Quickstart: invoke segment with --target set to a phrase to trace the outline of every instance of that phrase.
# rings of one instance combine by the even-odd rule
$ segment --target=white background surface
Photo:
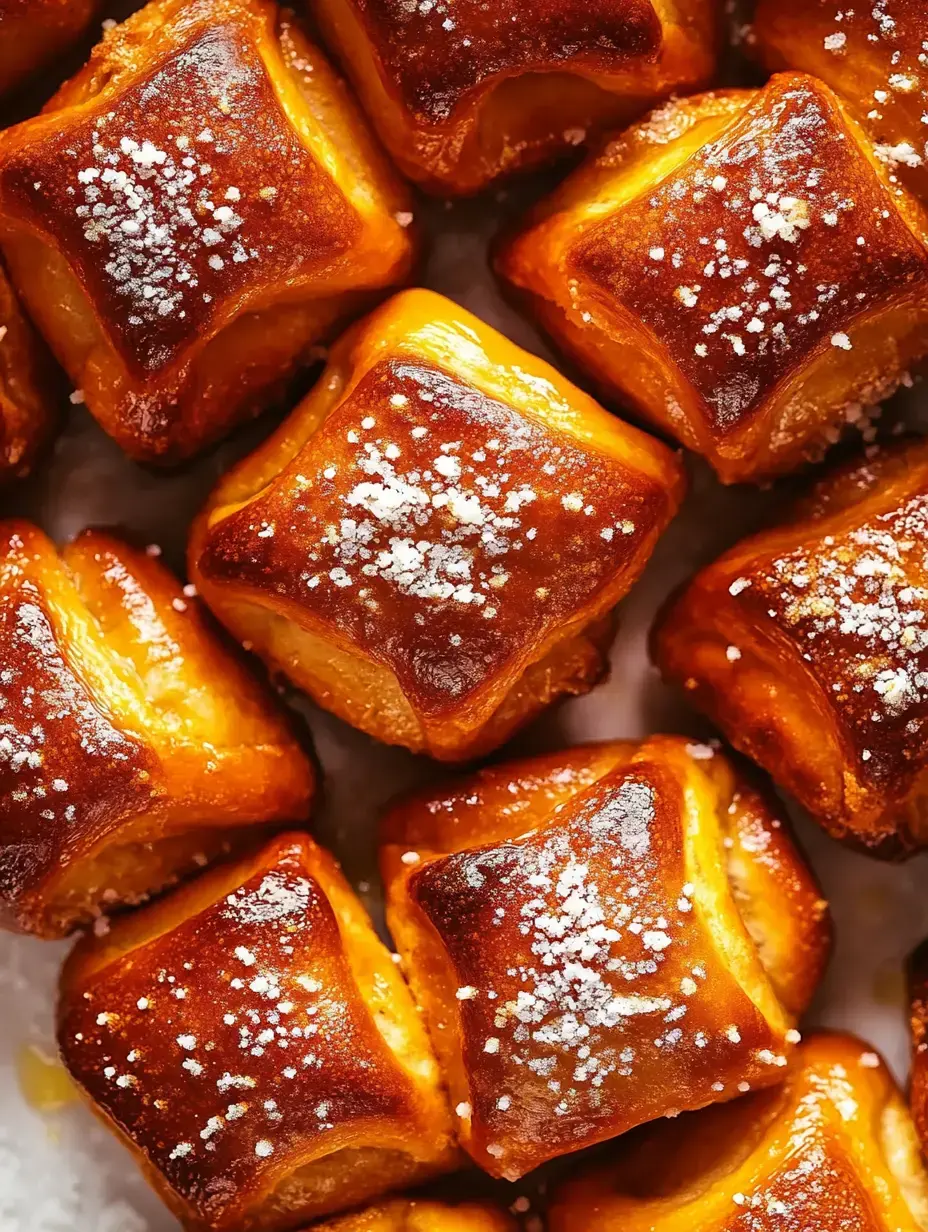
[[[0,935],[0,1232],[171,1232],[176,1226],[141,1180],[129,1155],[80,1105],[44,1119],[26,1105],[18,1088],[17,1059],[29,1041],[53,1051],[52,1017],[58,966],[68,946]],[[706,734],[708,730],[664,688],[646,660],[645,637],[656,608],[675,584],[747,531],[790,494],[790,483],[765,493],[721,488],[700,463],[692,464],[693,490],[639,583],[623,604],[611,679],[589,695],[556,708],[509,747],[509,752],[551,748],[590,738],[643,736],[661,730]],[[906,953],[928,933],[925,856],[901,866],[888,866],[840,847],[799,817],[798,832],[831,901],[837,939],[834,961],[808,1022],[852,1029],[880,1049],[903,1081],[909,1063],[901,967]],[[147,542],[162,544],[167,561],[182,570],[186,527],[213,482],[234,457],[271,429],[268,418],[186,471],[160,475],[129,464],[80,407],[75,409],[53,452],[30,482],[0,495],[0,511],[33,517],[59,541],[90,524],[122,524]],[[316,836],[336,851],[375,915],[378,907],[373,855],[376,817],[385,799],[437,772],[424,760],[381,746],[305,703],[325,777],[325,800],[313,823]],[[509,192],[479,204],[430,205],[424,212],[431,235],[431,253],[421,281],[458,301],[532,351],[553,358],[535,331],[501,298],[486,267],[486,245],[498,224],[521,203]],[[920,402],[928,413],[928,390],[917,387],[892,405],[893,416],[915,425]],[[520,186],[518,197],[525,201],[541,192],[537,184]],[[510,1202],[521,1190],[517,1185],[506,1196]]]

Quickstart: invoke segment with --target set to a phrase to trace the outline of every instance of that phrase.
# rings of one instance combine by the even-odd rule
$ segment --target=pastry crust
[[[38,453],[49,437],[57,419],[56,399],[59,392],[49,370],[50,358],[17,301],[0,262],[0,482],[28,475]]]
[[[669,450],[610,416],[546,364],[526,354],[466,312],[429,291],[400,294],[339,341],[317,386],[272,437],[222,479],[192,531],[188,566],[201,594],[228,628],[328,709],[380,739],[451,761],[474,757],[493,749],[559,694],[586,692],[604,672],[610,612],[638,575],[683,495],[682,469]]]
[[[585,746],[492,769],[397,805],[384,822],[381,867],[387,890],[387,920],[416,996],[422,1005],[457,1114],[461,1143],[485,1170],[511,1180],[554,1157],[624,1133],[636,1125],[782,1081],[790,1057],[795,1023],[820,979],[829,946],[828,910],[779,813],[715,750],[677,737],[655,737],[641,744],[626,742]]]
[[[910,1003],[910,1025],[912,1040],[912,1064],[910,1077],[909,1096],[910,1107],[923,1154],[928,1155],[928,943],[923,943],[910,956],[908,964],[908,984]]]
[[[928,12],[922,0],[880,0],[880,4],[846,5],[840,0],[757,0],[749,41],[770,69],[792,68],[810,73],[826,82],[854,112],[888,170],[890,179],[928,201],[928,137],[923,116],[928,113],[928,64],[924,53],[928,35]]]
[[[673,92],[688,92],[708,83],[717,62],[720,11],[713,0],[544,0],[533,7],[530,22],[515,0],[489,7],[477,0],[461,0],[409,7],[400,0],[316,0],[313,9],[331,44],[336,48],[383,141],[405,173],[431,191],[454,194],[477,192],[501,174],[551,160],[598,131],[624,123]]]
[[[306,818],[314,788],[313,769],[272,698],[223,644],[173,577],[156,560],[101,532],[86,531],[58,554],[49,540],[28,522],[0,523],[0,925],[46,936],[61,936],[107,909],[138,900],[218,856],[256,841],[264,827]]]
[[[70,46],[87,30],[100,11],[100,0],[0,0],[0,98],[27,81],[37,70],[47,65]]]
[[[0,136],[0,239],[17,291],[101,425],[137,460],[172,462],[188,457],[267,405],[320,340],[379,291],[405,280],[413,256],[407,198],[365,131],[343,86],[292,17],[269,0],[156,0],[105,35],[84,70],[62,88],[43,113]]]
[[[928,843],[928,627],[924,544],[928,529],[928,442],[916,440],[875,451],[823,478],[807,500],[777,526],[744,540],[698,574],[669,606],[654,628],[653,656],[667,679],[683,687],[691,703],[711,716],[734,744],[759,762],[836,837],[850,839],[878,855],[901,856]]]
[[[840,100],[822,83],[801,74],[779,74],[761,90],[717,92],[671,103],[616,139],[561,187],[498,252],[499,272],[521,292],[549,332],[608,392],[709,460],[724,482],[757,481],[789,471],[824,452],[850,420],[866,423],[866,411],[906,380],[909,366],[928,351],[928,217],[915,200],[892,183],[866,136]]]
[[[782,1087],[650,1128],[619,1157],[566,1184],[556,1196],[550,1216],[551,1232],[775,1232],[913,1232],[928,1228],[928,1175],[920,1158],[915,1132],[899,1091],[880,1057],[857,1039],[840,1033],[811,1035],[798,1050],[797,1065]]]
[[[360,1212],[338,1217],[306,1232],[332,1232],[515,1232],[516,1222],[496,1208],[485,1204],[468,1203],[454,1206],[443,1203],[414,1199],[398,1199],[392,1202]]]
[[[303,834],[283,835],[237,866],[219,868],[157,903],[117,922],[106,938],[88,937],[76,947],[62,974],[58,1041],[64,1063],[97,1112],[128,1144],[152,1184],[187,1228],[200,1232],[280,1232],[455,1166],[448,1113],[424,1029],[400,975],[334,860]]]

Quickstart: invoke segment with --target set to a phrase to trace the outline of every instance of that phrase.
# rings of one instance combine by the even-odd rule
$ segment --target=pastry
[[[0,523],[0,925],[46,936],[60,936],[116,906],[136,901],[216,857],[255,841],[263,827],[305,819],[313,793],[313,769],[272,699],[210,628],[193,600],[157,560],[105,533],[87,530],[58,554],[44,534],[25,521]]]
[[[0,96],[7,94],[57,57],[87,30],[100,10],[100,0],[0,0]]]
[[[886,165],[890,178],[928,201],[928,132],[924,118],[928,111],[928,10],[922,0],[878,0],[873,4],[848,5],[839,0],[758,0],[750,38],[759,55],[773,70],[787,67],[807,72],[823,80],[845,100],[874,144],[876,156]]]
[[[0,263],[0,481],[24,476],[29,472],[37,454],[50,435],[57,418],[56,404],[58,393],[55,381],[49,370],[49,357],[18,303]]]
[[[332,858],[303,834],[280,835],[260,852],[231,867],[221,867],[137,913],[119,919],[105,938],[88,937],[77,946],[63,972],[59,1011],[59,1043],[64,1064],[100,1116],[120,1135],[168,1206],[191,1232],[281,1232],[454,1166],[451,1124],[425,1031],[397,969]]]
[[[691,703],[715,720],[735,746],[755,759],[837,838],[848,838],[878,855],[900,856],[928,842],[928,595],[924,546],[928,528],[928,441],[916,440],[876,451],[823,477],[806,500],[774,526],[741,542],[696,576],[668,606],[653,634],[653,654],[666,679],[682,687]]]
[[[607,392],[708,459],[724,482],[757,481],[787,472],[824,452],[850,420],[866,428],[869,410],[909,379],[909,367],[928,351],[928,213],[891,179],[868,138],[842,102],[823,83],[802,74],[779,74],[760,90],[726,90],[672,103],[617,138],[572,177],[498,251],[499,272],[524,298],[550,333]]]
[[[916,1136],[900,1093],[879,1055],[847,1034],[814,1034],[798,1048],[798,1064],[784,1086],[650,1128],[623,1153],[566,1184],[556,1196],[550,1218],[551,1232],[771,1232],[911,1232],[928,1228],[928,1175],[920,1158]]]
[[[513,1232],[515,1225],[513,1221],[496,1208],[483,1204],[470,1203],[452,1206],[447,1204],[425,1200],[401,1198],[361,1212],[337,1217],[306,1232],[320,1232]]]
[[[547,365],[522,351],[462,309],[429,291],[399,294],[338,342],[316,387],[273,436],[221,480],[192,531],[188,567],[202,595],[225,625],[322,705],[378,739],[454,761],[489,752],[559,694],[586,692],[604,672],[610,611],[635,580],[683,495],[681,465],[664,447],[609,415]]]
[[[360,310],[373,293],[404,281],[412,259],[407,198],[369,139],[343,87],[292,17],[269,0],[156,0],[105,35],[84,70],[62,87],[42,114],[0,134],[0,246],[27,308],[101,425],[137,460],[171,462],[186,458],[265,406],[340,319]]]
[[[554,1157],[624,1133],[640,1124],[783,1081],[797,1035],[794,1027],[820,979],[829,943],[828,915],[818,889],[788,834],[782,812],[744,780],[724,755],[680,737],[654,737],[644,742],[591,745],[491,769],[398,804],[384,823],[381,865],[387,892],[387,920],[414,992],[423,1007],[456,1113],[461,1143],[485,1170],[512,1180]]]
[[[910,1022],[913,1049],[909,1091],[910,1107],[923,1154],[928,1153],[928,945],[923,944],[910,956],[908,967],[908,979],[910,1003]]]
[[[547,161],[584,142],[590,133],[626,122],[672,92],[685,93],[708,83],[717,61],[720,7],[716,0],[597,0],[584,6],[573,0],[545,0],[527,15],[513,0],[490,8],[476,0],[446,0],[410,6],[401,0],[315,0],[311,7],[331,45],[335,48],[383,140],[404,173],[433,191],[449,194],[474,193],[505,172]]]

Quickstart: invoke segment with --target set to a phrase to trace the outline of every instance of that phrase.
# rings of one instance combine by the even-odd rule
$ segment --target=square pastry
[[[928,1228],[928,1178],[914,1129],[897,1086],[878,1054],[848,1035],[812,1035],[797,1051],[797,1066],[783,1087],[648,1128],[628,1149],[563,1185],[554,1200],[548,1223],[552,1232],[904,1232]]]
[[[919,440],[876,451],[820,480],[807,499],[777,525],[741,542],[696,576],[660,617],[653,636],[653,654],[665,677],[683,687],[690,702],[710,716],[736,746],[756,760],[835,836],[849,839],[878,855],[898,856],[928,843],[928,470],[928,442]]]
[[[53,375],[51,358],[30,324],[25,317],[0,263],[0,482],[27,475],[37,454],[49,437],[57,419],[57,401],[64,391]]]
[[[65,1066],[97,1112],[129,1146],[148,1179],[186,1227],[194,1232],[280,1232],[455,1166],[450,1119],[424,1028],[401,976],[334,861],[305,835],[284,835],[242,863],[214,871],[156,904],[118,921],[106,938],[88,937],[76,947],[63,972],[59,1011],[59,1046]]]
[[[0,926],[56,937],[114,907],[137,901],[217,857],[255,841],[264,827],[306,818],[314,788],[313,770],[276,702],[217,637],[181,586],[156,560],[103,533],[87,531],[60,553],[35,526],[11,521],[0,524]]]
[[[713,749],[675,737],[655,737],[641,744],[621,743],[588,746],[492,769],[397,805],[384,822],[381,866],[387,890],[387,921],[432,1035],[460,1127],[460,1142],[485,1170],[512,1181],[550,1159],[619,1135],[643,1123],[783,1081],[797,1034],[794,1028],[822,973],[830,941],[827,909],[778,812]]]
[[[272,437],[222,479],[192,531],[190,572],[207,602],[230,629],[324,706],[378,738],[452,761],[477,756],[495,747],[557,695],[587,691],[604,671],[610,611],[633,583],[681,499],[683,480],[680,464],[666,448],[612,417],[543,362],[523,352],[463,310],[429,291],[400,294],[338,343],[316,388]]]
[[[314,0],[312,7],[331,45],[337,50],[386,146],[407,175],[439,193],[467,193],[479,190],[503,173],[551,159],[583,142],[590,132],[625,122],[676,90],[685,93],[709,82],[717,61],[720,10],[716,0],[541,0],[528,13],[514,0],[490,7],[478,0],[433,0],[413,6],[401,0]]]
[[[405,198],[365,132],[341,83],[290,17],[269,0],[157,0],[106,34],[83,71],[59,91],[44,113],[0,135],[0,243],[25,304],[102,426],[136,459],[171,461],[187,457],[266,404],[336,321],[369,300],[370,293],[404,280],[412,257]]]
[[[867,424],[866,412],[908,378],[908,367],[928,351],[928,214],[893,182],[868,139],[837,97],[822,83],[800,74],[780,74],[760,90],[718,92],[674,103],[617,138],[562,186],[499,251],[498,266],[505,279],[524,292],[549,331],[610,393],[708,459],[725,482],[766,479],[821,455],[849,421]]]
[[[876,156],[886,165],[891,177],[928,201],[928,19],[928,9],[923,0],[880,0],[876,3],[847,5],[840,0],[758,0],[748,39],[771,69],[790,68],[807,72],[823,80],[844,99],[874,143]]]
[[[0,0],[0,96],[5,95],[25,82],[38,70],[63,52],[88,29],[101,8],[100,0]]]

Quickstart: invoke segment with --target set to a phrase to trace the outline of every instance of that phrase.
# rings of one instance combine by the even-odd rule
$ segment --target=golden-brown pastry
[[[649,1128],[610,1161],[567,1183],[556,1196],[550,1216],[550,1232],[917,1232],[928,1228],[928,1175],[920,1158],[915,1132],[898,1089],[880,1057],[857,1039],[839,1033],[810,1036],[798,1049],[798,1064],[783,1086]]]
[[[512,0],[490,7],[478,0],[440,0],[415,6],[400,0],[313,0],[312,7],[329,41],[338,52],[382,138],[404,172],[433,191],[454,194],[476,192],[500,174],[548,160],[585,141],[589,132],[626,122],[660,99],[708,84],[716,64],[720,5],[714,0],[546,0],[527,11]]]
[[[844,99],[874,143],[876,156],[887,165],[891,177],[928,200],[928,54],[928,9],[923,0],[879,0],[875,3],[847,4],[840,0],[758,0],[750,39],[771,69],[788,67],[808,72],[823,80]]]
[[[0,0],[0,97],[25,81],[38,69],[48,64],[87,30],[100,11],[100,0]]]
[[[811,77],[781,73],[760,90],[719,92],[673,103],[617,138],[562,186],[498,253],[501,275],[526,294],[544,326],[606,389],[709,460],[724,482],[757,480],[794,469],[807,458],[819,456],[849,420],[866,421],[866,411],[907,379],[908,366],[928,351],[928,218],[915,199],[893,186],[868,139],[834,93]]]
[[[698,574],[669,607],[655,629],[652,652],[666,678],[684,687],[689,701],[720,725],[732,743],[758,761],[835,836],[849,838],[879,854],[896,856],[928,843],[928,563],[924,552],[928,527],[928,441],[915,441],[880,450],[825,477],[793,513],[773,528],[744,540]]]
[[[451,1122],[423,1025],[398,970],[333,859],[304,835],[290,834],[274,839],[263,851],[232,867],[220,867],[148,908],[117,920],[107,938],[88,937],[77,946],[63,973],[59,1014],[59,1044],[65,1065],[97,1111],[129,1145],[148,1179],[189,1230],[281,1232],[454,1166]]]
[[[269,0],[157,0],[106,34],[84,70],[60,90],[44,113],[0,135],[0,243],[22,299],[101,425],[136,459],[172,461],[188,456],[264,406],[334,323],[407,275],[412,253],[406,198],[363,128],[341,83],[290,17]]]
[[[23,521],[0,523],[0,926],[56,937],[114,905],[136,901],[225,852],[255,841],[256,826],[305,819],[313,792],[313,769],[273,700],[217,638],[175,579],[154,559],[105,533],[86,531],[58,554],[44,534]]]
[[[928,1155],[928,943],[923,943],[908,959],[908,976],[910,1003],[910,1023],[913,1048],[909,1095],[911,1111],[924,1154]]]
[[[54,379],[49,370],[50,358],[18,304],[3,268],[0,263],[0,482],[25,475],[31,467],[37,453],[47,440],[56,419],[56,393]]]
[[[454,1206],[426,1200],[402,1198],[358,1213],[340,1216],[306,1232],[332,1232],[514,1232],[516,1226],[513,1220],[496,1208],[483,1204],[468,1203]]]
[[[488,752],[559,694],[586,692],[604,671],[610,611],[634,581],[681,498],[681,465],[665,447],[616,420],[555,372],[458,307],[431,292],[413,291],[396,297],[339,341],[316,388],[272,437],[222,479],[193,530],[188,566],[205,600],[232,631],[334,713],[378,738],[452,761]]]
[[[713,749],[675,736],[592,745],[484,771],[461,782],[397,805],[385,822],[382,861],[389,924],[416,997],[422,1005],[458,1118],[461,1143],[485,1170],[512,1180],[553,1157],[621,1134],[637,1125],[782,1081],[796,1035],[794,1028],[822,973],[829,942],[828,909],[786,830],[782,816]]]

